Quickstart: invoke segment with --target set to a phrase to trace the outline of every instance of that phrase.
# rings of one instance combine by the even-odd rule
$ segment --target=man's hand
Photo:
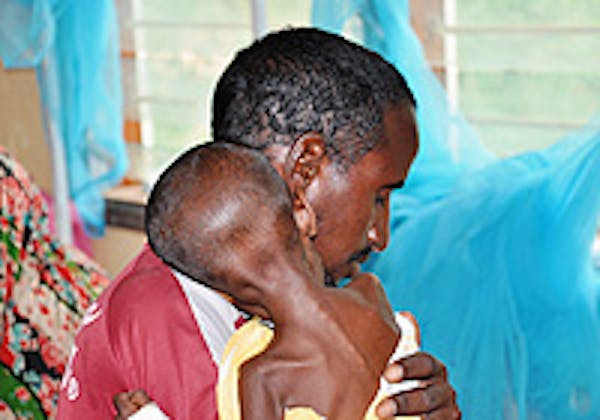
[[[397,415],[421,415],[424,420],[440,420],[461,419],[461,414],[456,402],[456,393],[447,380],[447,374],[445,366],[431,355],[420,352],[402,359],[389,365],[384,372],[385,379],[391,383],[398,383],[404,380],[418,380],[421,386],[395,395],[382,401],[377,408],[377,413],[379,417],[387,419]]]

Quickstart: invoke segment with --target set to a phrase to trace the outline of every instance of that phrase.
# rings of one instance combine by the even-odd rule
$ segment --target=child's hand
[[[145,405],[151,402],[151,400],[143,390],[135,390],[137,391],[119,393],[114,397],[113,401],[118,414],[115,419],[118,420],[125,420],[138,411]]]

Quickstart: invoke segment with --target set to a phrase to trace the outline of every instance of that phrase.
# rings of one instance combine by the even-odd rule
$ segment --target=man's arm
[[[446,368],[440,361],[427,353],[419,352],[389,365],[383,375],[388,382],[397,383],[406,380],[419,380],[423,386],[412,390],[402,392],[382,401],[377,408],[377,414],[383,418],[391,418],[396,415],[421,415],[424,420],[461,419],[461,413],[456,403],[456,393],[448,381]]]

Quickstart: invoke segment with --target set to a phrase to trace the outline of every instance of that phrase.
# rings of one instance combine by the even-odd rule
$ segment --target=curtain
[[[85,2],[66,0],[0,0],[0,55],[6,68],[35,67],[38,77],[47,133],[51,149],[65,159],[70,197],[75,203],[89,233],[100,234],[104,231],[104,202],[101,192],[120,181],[126,170],[127,157],[122,135],[122,100],[117,20],[114,0],[101,0]],[[57,139],[60,143],[57,148],[52,141]]]

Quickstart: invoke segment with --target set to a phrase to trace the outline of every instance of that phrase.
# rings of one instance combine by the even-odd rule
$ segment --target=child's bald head
[[[300,247],[298,232],[293,219],[291,198],[286,185],[266,158],[259,152],[240,146],[214,143],[193,148],[181,156],[161,175],[150,196],[146,210],[146,229],[151,247],[165,262],[182,272],[217,289],[229,291],[225,281],[234,281],[230,273],[247,268],[255,269],[269,263],[278,255],[299,255],[292,250]]]

